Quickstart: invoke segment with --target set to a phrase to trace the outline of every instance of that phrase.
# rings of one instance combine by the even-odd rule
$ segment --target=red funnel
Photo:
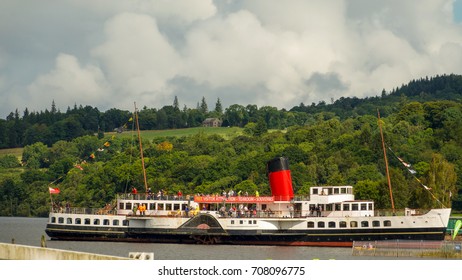
[[[284,157],[279,157],[271,160],[267,162],[267,168],[268,176],[272,194],[275,198],[276,201],[290,201],[294,197],[291,177],[289,167],[288,159]]]

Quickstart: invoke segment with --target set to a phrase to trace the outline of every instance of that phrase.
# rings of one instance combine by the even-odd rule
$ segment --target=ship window
[[[380,227],[380,221],[373,221],[372,224],[373,227]]]
[[[328,227],[331,228],[335,228],[336,227],[336,223],[332,221],[331,220],[328,224]]]
[[[99,225],[100,224],[100,220],[98,219],[94,219],[93,222],[94,225]]]
[[[339,227],[342,228],[346,228],[347,226],[347,225],[346,221],[340,221],[339,223]]]
[[[357,203],[353,203],[352,206],[352,211],[357,211],[358,209],[358,204]]]
[[[67,218],[67,224],[72,224],[72,218]]]
[[[149,206],[148,210],[155,210],[155,203],[149,203],[149,205],[148,208]]]
[[[172,210],[172,206],[173,205],[169,204],[164,205],[166,206],[165,210]]]
[[[368,210],[373,210],[373,203],[368,203]]]
[[[113,224],[114,226],[118,226],[119,224],[119,220],[115,219],[114,221],[113,219]]]
[[[186,210],[187,204],[182,204],[181,207],[183,211]]]
[[[56,223],[56,217],[52,217],[51,219],[51,223]]]
[[[59,224],[64,223],[64,218],[63,217],[59,217],[58,219],[58,223],[61,223]]]
[[[367,210],[367,204],[365,203],[361,203],[360,207],[361,205],[361,210]]]
[[[250,220],[249,219],[248,224],[252,224],[252,221]]]
[[[335,211],[340,211],[341,209],[341,204],[335,204]]]
[[[173,210],[179,210],[180,208],[180,204],[174,204],[173,206]]]
[[[81,224],[81,218],[76,218],[75,220],[75,224]]]
[[[253,224],[257,224],[257,221],[255,220],[253,220]]]
[[[318,228],[324,228],[325,226],[325,222],[320,221],[319,223],[318,221]]]
[[[164,204],[162,203],[158,203],[157,206],[157,210],[164,210]]]
[[[390,227],[391,225],[391,221],[390,220],[386,220],[385,222],[384,220],[384,226],[386,227]]]
[[[90,223],[90,219],[88,218],[86,218],[84,222],[84,224],[89,225]]]
[[[351,221],[350,223],[350,227],[353,228],[359,227],[358,226],[358,225],[357,221]]]
[[[314,222],[310,221],[311,222],[307,222],[307,228],[314,228]]]
[[[123,220],[123,226],[128,226],[129,225],[129,221],[127,220]]]
[[[369,227],[369,222],[367,221],[361,221],[361,227]]]
[[[240,224],[243,224],[243,222],[244,221],[240,220]]]
[[[349,211],[350,209],[350,205],[348,204],[344,204],[343,207],[344,212],[345,211]]]
[[[119,204],[119,209],[124,209],[124,204],[125,203],[121,202]]]
[[[110,223],[109,219],[104,219],[103,221],[103,225],[110,225]]]
[[[341,188],[341,194],[346,194],[346,188]]]
[[[231,224],[234,224],[234,220],[231,220]]]
[[[318,194],[318,189],[317,188],[313,188],[312,194],[313,193],[314,194]]]
[[[334,188],[334,194],[339,194],[339,188]]]
[[[128,202],[129,203],[126,203],[125,207],[126,205],[125,209],[127,210],[131,210],[132,208],[132,203]]]

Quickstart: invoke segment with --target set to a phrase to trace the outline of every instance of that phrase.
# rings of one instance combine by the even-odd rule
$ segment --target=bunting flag
[[[105,148],[109,148],[111,145],[111,141],[115,139],[115,135],[112,135],[110,140],[107,141],[103,143],[103,145]],[[133,121],[133,117],[130,117],[127,122],[123,125],[122,126],[122,127],[127,128],[128,123]],[[91,153],[88,158],[90,159],[94,159],[96,158],[95,153]],[[98,152],[103,152],[106,150],[102,147],[101,147],[96,150]],[[75,166],[75,167],[80,169],[79,167]]]
[[[49,187],[49,193],[52,194],[58,194],[60,193],[60,189],[59,188],[55,188]]]
[[[413,169],[411,169],[411,164],[407,163],[399,157],[396,158],[408,169],[408,171],[412,174],[416,174],[417,172]],[[391,150],[390,147],[389,149]]]
[[[396,158],[406,167],[410,167],[411,165],[405,162],[399,157]]]
[[[435,195],[431,192],[431,188],[430,188],[422,183],[416,176],[417,172],[415,170],[411,169],[411,164],[410,164],[406,162],[396,155],[392,149],[387,145],[387,147],[395,157],[399,160],[401,164],[406,167],[407,170],[411,173],[414,178],[432,197],[434,199],[440,203],[443,207],[446,207],[441,201],[437,199]]]
[[[420,185],[426,189],[426,190],[430,190],[432,189],[422,183],[418,178],[414,178],[420,183]]]
[[[454,230],[452,238],[454,240],[458,233],[458,232],[460,229],[462,225],[462,221],[461,220],[457,220],[455,224]]]

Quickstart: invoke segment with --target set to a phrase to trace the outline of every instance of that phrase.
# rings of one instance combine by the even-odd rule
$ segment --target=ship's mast
[[[136,105],[136,102],[134,102],[135,110],[135,118],[138,136],[139,143],[140,149],[141,159],[143,172],[144,180],[145,192],[147,192],[148,188],[146,172],[144,158],[142,146],[142,143],[140,133],[138,117],[138,113]]]
[[[381,123],[379,110],[377,109],[378,116],[378,120],[381,137],[382,141],[382,145],[384,156],[385,165],[386,169],[386,173],[388,184],[390,196],[391,204],[393,213],[395,213],[395,209],[393,196],[391,182],[390,178],[389,171],[387,156],[384,138],[382,129],[382,125]]]

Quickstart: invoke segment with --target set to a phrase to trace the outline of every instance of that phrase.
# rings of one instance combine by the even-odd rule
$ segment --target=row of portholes
[[[326,228],[326,223],[328,228],[337,228],[337,224],[335,221],[323,222],[325,221],[318,221],[317,224],[317,228]],[[362,221],[361,220],[360,225],[362,228],[366,228],[370,227],[369,221]],[[340,228],[347,228],[347,224],[348,225],[346,221],[340,221],[338,224],[339,229]],[[357,221],[350,221],[349,227],[352,228],[357,228],[359,224]],[[383,227],[391,227],[391,222],[390,220],[387,220],[383,221]],[[307,228],[315,228],[315,224],[316,225],[314,221],[310,221],[308,222],[307,223]],[[379,227],[381,226],[380,221],[372,221],[372,227]]]
[[[59,217],[56,221],[56,217],[52,217],[51,219],[51,223],[53,223],[64,224],[66,221],[66,224],[74,224],[78,225],[82,224],[87,225],[101,225],[110,226],[111,224],[111,220],[109,219],[103,219],[101,222],[101,219],[97,218],[92,219],[88,218],[76,218],[74,219],[69,217],[65,219],[64,217]],[[114,219],[112,219],[112,226],[128,226],[128,220]]]

